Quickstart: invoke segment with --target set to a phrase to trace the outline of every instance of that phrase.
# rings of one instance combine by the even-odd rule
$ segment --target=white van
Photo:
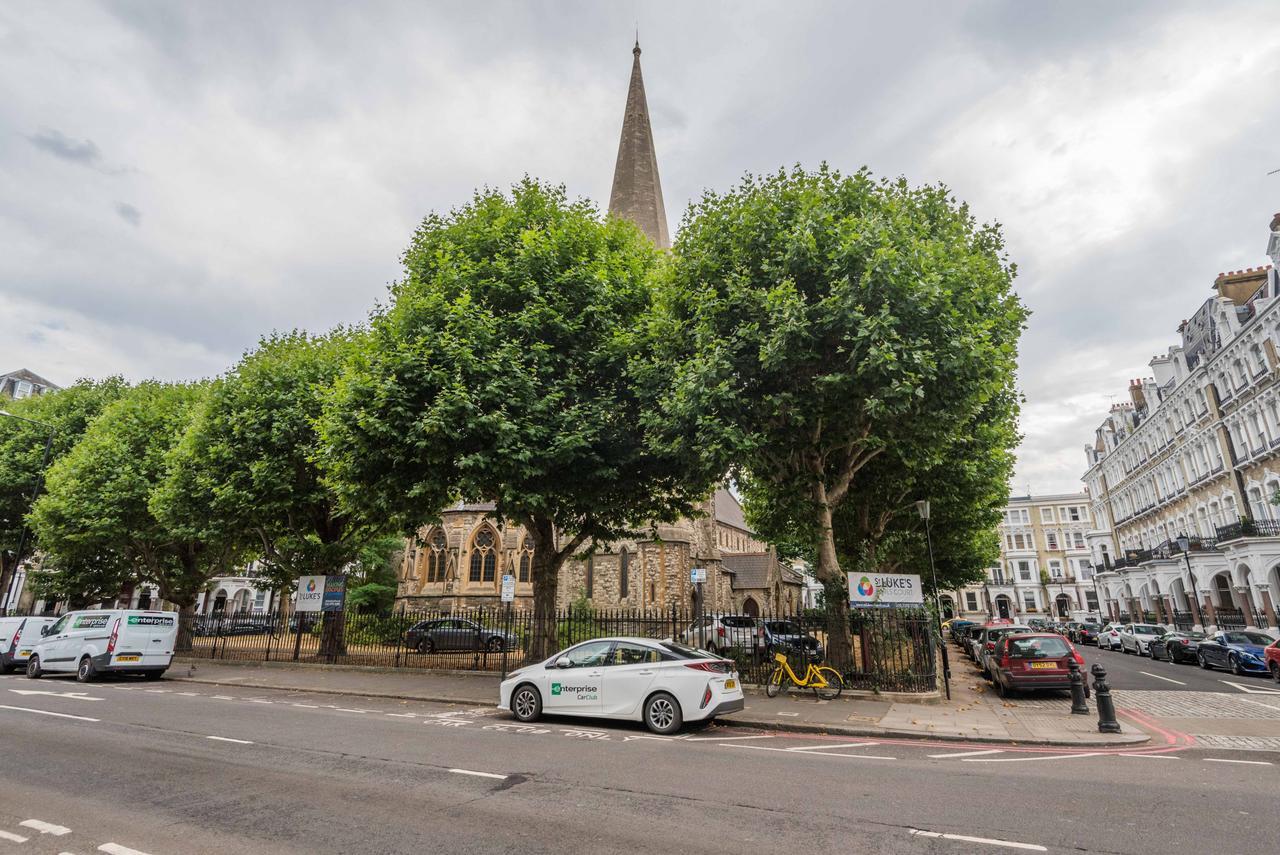
[[[27,663],[27,676],[35,680],[45,673],[75,673],[79,681],[87,682],[104,673],[124,673],[141,674],[149,679],[159,679],[171,663],[178,630],[178,612],[122,610],[94,610],[68,613],[41,631],[43,637],[34,647]]]
[[[54,623],[57,617],[16,617],[0,618],[0,674],[5,674],[20,667],[24,668],[34,646],[41,638],[40,629]]]

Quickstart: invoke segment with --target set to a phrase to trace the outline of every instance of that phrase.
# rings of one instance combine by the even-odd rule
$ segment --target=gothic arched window
[[[496,566],[496,536],[492,529],[486,526],[480,529],[473,537],[471,547],[469,577],[470,582],[493,582],[495,578]]]
[[[619,569],[620,599],[624,599],[628,597],[629,591],[629,553],[625,548],[620,552],[619,561]]]
[[[522,542],[517,563],[518,569],[518,582],[525,583],[531,581],[532,548],[527,537]]]
[[[426,558],[427,566],[427,582],[439,582],[444,581],[447,567],[446,536],[442,530],[436,528],[427,541],[429,547]]]

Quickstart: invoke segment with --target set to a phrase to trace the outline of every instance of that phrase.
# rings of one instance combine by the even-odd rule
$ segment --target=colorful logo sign
[[[562,684],[557,682],[553,682],[551,686],[551,694],[554,696],[560,696],[562,689]]]
[[[874,595],[875,589],[870,579],[866,576],[862,576],[857,587],[858,594],[863,597],[870,597]]]
[[[306,589],[308,593],[313,593],[316,589],[316,584],[314,578],[309,579],[307,584]]]

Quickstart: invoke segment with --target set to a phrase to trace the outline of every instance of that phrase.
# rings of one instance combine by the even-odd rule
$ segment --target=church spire
[[[670,248],[670,241],[640,63],[641,50],[637,38],[633,51],[633,64],[609,206],[609,213],[632,220],[659,248]]]

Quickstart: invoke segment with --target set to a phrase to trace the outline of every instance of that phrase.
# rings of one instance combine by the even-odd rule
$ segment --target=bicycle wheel
[[[816,667],[817,671],[828,684],[824,687],[815,687],[815,692],[820,699],[829,700],[837,698],[843,690],[843,680],[840,674],[833,668],[826,666]]]
[[[774,669],[766,684],[766,695],[771,698],[776,697],[785,685],[787,678],[783,669],[780,667]]]

